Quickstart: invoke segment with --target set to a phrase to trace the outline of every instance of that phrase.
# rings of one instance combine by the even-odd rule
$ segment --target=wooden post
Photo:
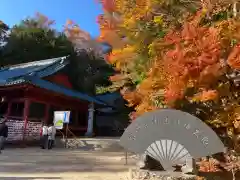
[[[28,121],[29,110],[30,100],[28,99],[27,98],[24,102],[24,107],[23,118],[24,122],[23,135],[23,142],[25,139],[26,130]]]
[[[128,155],[126,150],[125,152],[125,165],[129,164],[128,163],[127,155]]]
[[[68,134],[68,123],[66,124],[65,133],[65,148],[67,148]]]

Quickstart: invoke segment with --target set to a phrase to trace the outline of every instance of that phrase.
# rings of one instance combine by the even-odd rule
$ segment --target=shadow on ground
[[[76,150],[62,149],[44,150],[36,148],[28,148],[22,149],[6,149],[0,156],[0,179],[5,179],[9,180],[16,174],[17,179],[48,179],[61,179],[62,174],[66,173],[69,174],[93,173],[112,173],[127,172],[129,167],[133,164],[129,159],[129,165],[125,165],[124,153],[116,152],[100,152],[88,151],[90,152]],[[44,177],[49,175],[47,174],[52,174],[48,177]],[[21,174],[21,176],[17,175]],[[27,175],[27,177],[24,176]]]

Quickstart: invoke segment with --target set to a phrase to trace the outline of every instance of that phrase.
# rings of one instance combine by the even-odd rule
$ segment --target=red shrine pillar
[[[27,98],[24,102],[24,107],[23,118],[24,122],[23,137],[23,142],[25,140],[25,136],[27,127],[28,120],[29,110],[30,100],[28,99]]]

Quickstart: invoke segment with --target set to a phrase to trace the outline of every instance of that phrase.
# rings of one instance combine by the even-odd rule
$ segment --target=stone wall
[[[24,121],[22,120],[16,120],[8,119],[6,123],[8,126],[8,136],[7,141],[19,141],[23,140],[24,126]],[[31,122],[31,121],[27,123],[25,134],[25,140],[39,140],[40,138],[40,136],[41,122]]]
[[[27,124],[26,130],[25,133],[25,139],[28,140],[39,140],[40,138],[40,130],[42,126],[41,122],[33,122],[29,121]]]
[[[7,141],[18,141],[23,139],[24,122],[23,120],[16,120],[8,119],[6,123],[8,126],[8,136]]]

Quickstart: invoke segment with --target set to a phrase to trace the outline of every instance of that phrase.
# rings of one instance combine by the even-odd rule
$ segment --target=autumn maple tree
[[[135,111],[130,114],[130,118],[134,119],[145,112],[162,108],[170,107],[186,111],[197,116],[209,124],[216,129],[221,129],[221,133],[225,134],[232,138],[240,132],[240,120],[239,93],[238,84],[240,77],[240,38],[239,34],[240,28],[240,21],[236,12],[238,5],[236,1],[228,0],[197,0],[189,2],[182,1],[149,0],[145,1],[139,0],[135,1],[125,0],[101,0],[104,12],[98,19],[101,33],[98,40],[102,42],[106,42],[112,46],[112,52],[108,55],[107,60],[114,65],[116,69],[119,73],[109,78],[113,83],[109,90],[121,89],[122,95],[127,101],[129,106],[134,107]]]
[[[106,0],[100,2],[103,4],[104,14],[99,16],[100,32],[99,41],[106,42],[112,46],[112,52],[107,56],[107,60],[114,65],[116,69],[119,73],[109,78],[113,83],[109,90],[121,89],[122,95],[127,101],[129,106],[135,109],[129,116],[133,120],[145,112],[163,108],[173,108],[188,112],[198,117],[210,125],[220,136],[227,147],[237,153],[239,153],[240,131],[240,100],[239,96],[240,74],[240,19],[238,13],[238,2],[233,0],[197,0],[193,1],[145,0],[146,1],[138,0],[134,1],[128,0]],[[239,170],[239,161],[233,161],[226,158],[228,161],[223,166],[234,174]],[[202,163],[200,170],[206,171],[216,171],[217,167],[209,161]]]

